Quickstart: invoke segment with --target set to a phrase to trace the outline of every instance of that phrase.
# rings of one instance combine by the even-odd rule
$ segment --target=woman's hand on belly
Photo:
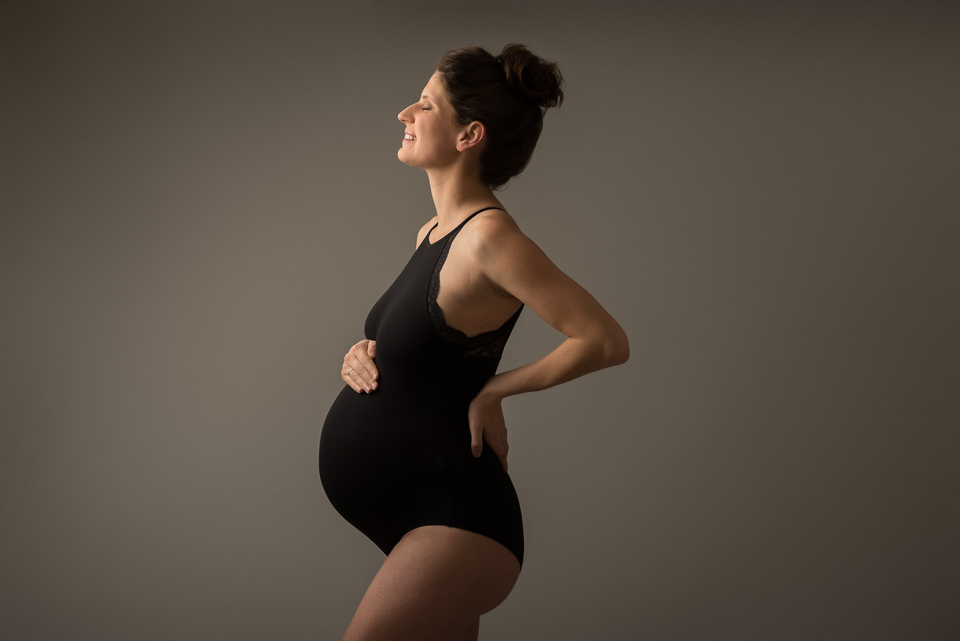
[[[504,470],[507,471],[507,457],[509,446],[507,439],[507,431],[501,405],[502,398],[481,391],[471,402],[468,409],[468,417],[471,436],[471,449],[474,457],[480,457],[482,450],[484,440],[498,457]]]
[[[364,391],[370,393],[379,387],[377,381],[379,374],[373,359],[376,357],[375,341],[364,339],[352,346],[344,357],[343,366],[341,372],[342,379],[359,394]]]

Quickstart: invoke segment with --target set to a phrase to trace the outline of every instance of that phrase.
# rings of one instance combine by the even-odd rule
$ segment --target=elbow
[[[605,343],[604,349],[607,366],[613,366],[625,363],[629,358],[630,351],[628,338],[625,332],[618,325],[616,329]]]

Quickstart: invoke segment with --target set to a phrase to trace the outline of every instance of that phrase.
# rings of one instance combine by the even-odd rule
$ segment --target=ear
[[[457,150],[463,152],[475,147],[485,140],[485,129],[483,124],[478,121],[473,121],[463,128],[457,142]]]

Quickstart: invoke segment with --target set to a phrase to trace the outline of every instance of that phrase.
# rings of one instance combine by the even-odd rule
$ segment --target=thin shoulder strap
[[[442,238],[433,243],[430,243],[429,238],[433,230],[437,228],[439,221],[432,226],[425,236],[421,244],[432,245],[447,245],[459,232],[466,223],[479,213],[492,209],[504,210],[498,207],[491,206],[479,210],[473,213],[469,216],[450,232],[449,232]]]
[[[466,218],[458,227],[461,227],[467,222],[475,216],[480,213],[492,209],[496,209],[502,211],[506,211],[498,207],[487,207],[479,210],[475,212]]]
[[[492,209],[497,209],[502,211],[506,211],[498,207],[486,207],[475,212],[470,215],[455,228],[450,232],[447,235],[444,240],[448,246],[458,234],[467,222],[468,222],[479,213]]]

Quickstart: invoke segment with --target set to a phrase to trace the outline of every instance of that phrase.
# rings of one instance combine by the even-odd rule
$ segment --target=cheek
[[[447,126],[445,122],[442,126],[436,126],[431,129],[431,144],[439,148],[454,147],[456,143],[456,132],[452,127]]]

